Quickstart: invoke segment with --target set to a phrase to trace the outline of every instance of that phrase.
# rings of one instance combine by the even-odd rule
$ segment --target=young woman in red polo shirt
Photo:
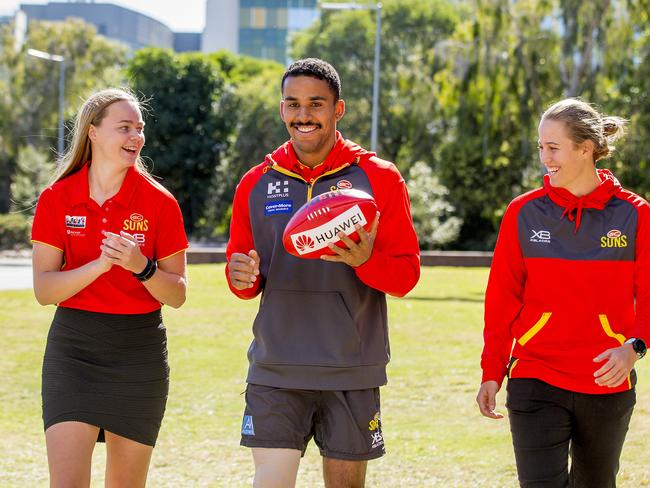
[[[501,224],[486,293],[484,347],[482,358],[483,380],[476,398],[482,415],[495,420],[503,416],[496,412],[496,393],[507,374],[507,405],[520,486],[541,488],[615,488],[620,455],[635,403],[635,362],[646,354],[645,340],[650,339],[650,205],[642,198],[622,187],[612,173],[595,165],[613,151],[612,142],[622,134],[625,120],[600,114],[590,105],[578,99],[565,99],[551,106],[543,115],[538,128],[540,159],[547,172],[543,187],[520,196],[511,202]]]
[[[34,291],[39,304],[58,304],[48,336],[42,371],[43,417],[52,487],[89,486],[92,452],[97,441],[106,441],[106,486],[136,487],[145,485],[149,463],[166,405],[169,371],[167,362],[166,335],[160,312],[162,303],[177,308],[184,304],[186,294],[185,251],[188,245],[179,208],[175,198],[148,175],[139,155],[145,141],[143,120],[139,103],[129,92],[110,88],[92,95],[82,106],[76,118],[71,145],[52,184],[40,196],[32,229]]]

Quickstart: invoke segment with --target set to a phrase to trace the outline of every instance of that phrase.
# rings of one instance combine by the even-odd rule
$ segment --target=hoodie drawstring
[[[582,211],[584,207],[584,202],[583,198],[578,198],[567,205],[564,210],[560,218],[562,219],[566,215],[568,219],[572,222],[575,220],[575,224],[576,222],[574,233],[578,233],[577,232],[580,226],[581,221]],[[576,211],[574,217],[573,211]]]

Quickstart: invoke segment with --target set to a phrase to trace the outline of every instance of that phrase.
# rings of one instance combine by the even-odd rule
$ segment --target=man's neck
[[[336,143],[336,139],[335,138],[327,148],[317,153],[305,153],[299,150],[299,149],[294,143],[293,147],[297,158],[300,163],[310,168],[313,168],[324,162],[334,147]]]

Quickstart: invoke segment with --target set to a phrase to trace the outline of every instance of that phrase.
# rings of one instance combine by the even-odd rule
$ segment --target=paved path
[[[0,259],[0,290],[23,289],[32,289],[32,277],[31,260],[27,259]]]

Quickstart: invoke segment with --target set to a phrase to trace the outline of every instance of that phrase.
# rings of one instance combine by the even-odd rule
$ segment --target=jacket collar
[[[332,149],[323,162],[311,168],[301,163],[298,159],[291,141],[288,141],[266,157],[267,163],[271,164],[275,163],[283,168],[300,176],[306,181],[310,181],[324,174],[347,164],[355,163],[358,158],[362,155],[371,156],[375,154],[365,150],[355,143],[346,139],[337,130],[335,143]]]
[[[582,211],[585,208],[590,208],[602,210],[615,194],[621,190],[621,185],[614,175],[608,169],[598,169],[597,173],[600,179],[600,185],[590,193],[581,197],[577,197],[564,188],[551,186],[549,174],[544,176],[544,187],[549,198],[558,205],[564,208],[561,218],[567,217],[571,222],[575,221],[575,233],[580,227]]]

